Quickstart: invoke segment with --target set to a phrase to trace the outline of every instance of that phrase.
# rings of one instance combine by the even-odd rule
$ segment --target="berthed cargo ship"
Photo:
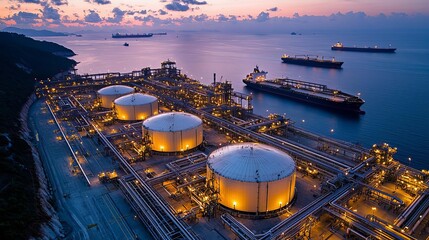
[[[335,58],[329,59],[324,59],[324,57],[320,58],[318,56],[300,55],[291,56],[284,54],[281,58],[284,63],[287,63],[301,65],[317,67],[332,68],[337,68],[337,69],[341,68],[341,67],[344,62],[338,61],[335,60]]]
[[[145,38],[152,37],[153,35],[152,33],[142,34],[125,34],[115,33],[117,34],[112,34],[112,38]]]
[[[286,78],[281,79],[267,80],[266,77],[267,72],[259,70],[257,65],[253,72],[247,75],[243,82],[250,88],[286,97],[295,100],[345,112],[358,113],[362,114],[366,113],[360,109],[361,105],[364,104],[364,100],[357,96],[345,93],[338,90],[330,89],[325,85]]]
[[[364,52],[383,53],[394,53],[396,50],[396,48],[381,48],[377,46],[371,47],[345,47],[341,42],[337,42],[336,44],[331,47],[331,50],[347,51]]]

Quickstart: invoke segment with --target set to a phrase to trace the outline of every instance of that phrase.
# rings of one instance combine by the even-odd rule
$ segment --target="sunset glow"
[[[339,0],[327,2],[322,0],[286,1],[269,0],[265,1],[252,1],[238,0],[234,1],[220,0],[209,0],[205,1],[195,0],[159,0],[155,1],[127,0],[2,0],[5,4],[0,9],[0,26],[16,26],[58,28],[77,27],[79,28],[109,26],[123,27],[128,26],[171,26],[189,23],[241,21],[245,20],[262,22],[272,18],[291,18],[298,16],[328,16],[339,13],[362,13],[368,16],[377,16],[381,14],[387,15],[399,13],[409,15],[429,15],[429,7],[426,0],[415,0],[407,1],[393,0],[388,2],[365,0],[351,1]]]

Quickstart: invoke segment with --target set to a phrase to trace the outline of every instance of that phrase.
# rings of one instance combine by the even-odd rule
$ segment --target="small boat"
[[[80,34],[76,34],[76,37],[82,37],[82,35]]]
[[[338,42],[332,46],[331,49],[332,50],[347,51],[364,52],[383,53],[394,53],[396,50],[396,48],[390,48],[392,47],[386,48],[381,48],[377,46],[371,47],[346,47],[340,42]]]
[[[247,75],[243,81],[247,87],[257,90],[279,95],[293,100],[328,108],[343,112],[363,114],[365,112],[359,109],[363,103],[364,105],[364,100],[357,96],[342,92],[342,91],[329,88],[325,85],[297,80],[286,78],[270,80],[266,79],[267,72],[259,70],[257,65],[253,72]]]
[[[324,57],[319,58],[318,56],[300,55],[291,56],[284,54],[281,58],[284,63],[287,63],[301,65],[317,67],[332,68],[341,68],[341,67],[344,62],[338,61],[335,60],[335,58],[329,59],[324,59]]]
[[[126,42],[122,45],[128,47],[130,45]]]

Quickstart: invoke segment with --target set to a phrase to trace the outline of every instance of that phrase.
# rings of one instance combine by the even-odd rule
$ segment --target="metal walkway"
[[[112,151],[119,160],[124,170],[132,175],[132,179],[128,178],[126,179],[132,181],[125,181],[125,179],[120,179],[119,182],[128,200],[139,217],[148,228],[155,239],[187,239],[191,240],[195,239],[199,239],[189,228],[187,225],[176,217],[173,212],[154,190],[146,182],[122,156],[109,140],[101,133],[95,125],[91,121],[91,124],[104,144]]]

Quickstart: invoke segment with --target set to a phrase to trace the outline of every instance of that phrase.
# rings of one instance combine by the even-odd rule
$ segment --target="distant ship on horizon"
[[[153,35],[152,33],[136,34],[125,34],[115,33],[117,34],[112,34],[112,38],[145,38],[152,37]]]
[[[381,48],[377,46],[371,47],[346,47],[340,42],[338,42],[332,46],[331,49],[332,50],[347,51],[364,52],[383,53],[394,53],[396,50],[396,48],[390,48],[392,47],[386,48]]]
[[[329,59],[324,59],[324,57],[320,58],[318,56],[300,55],[290,56],[286,54],[284,54],[281,58],[281,60],[285,63],[286,63],[309,66],[317,67],[332,68],[337,68],[337,69],[341,68],[341,67],[344,62],[338,61],[335,60],[335,58]]]

